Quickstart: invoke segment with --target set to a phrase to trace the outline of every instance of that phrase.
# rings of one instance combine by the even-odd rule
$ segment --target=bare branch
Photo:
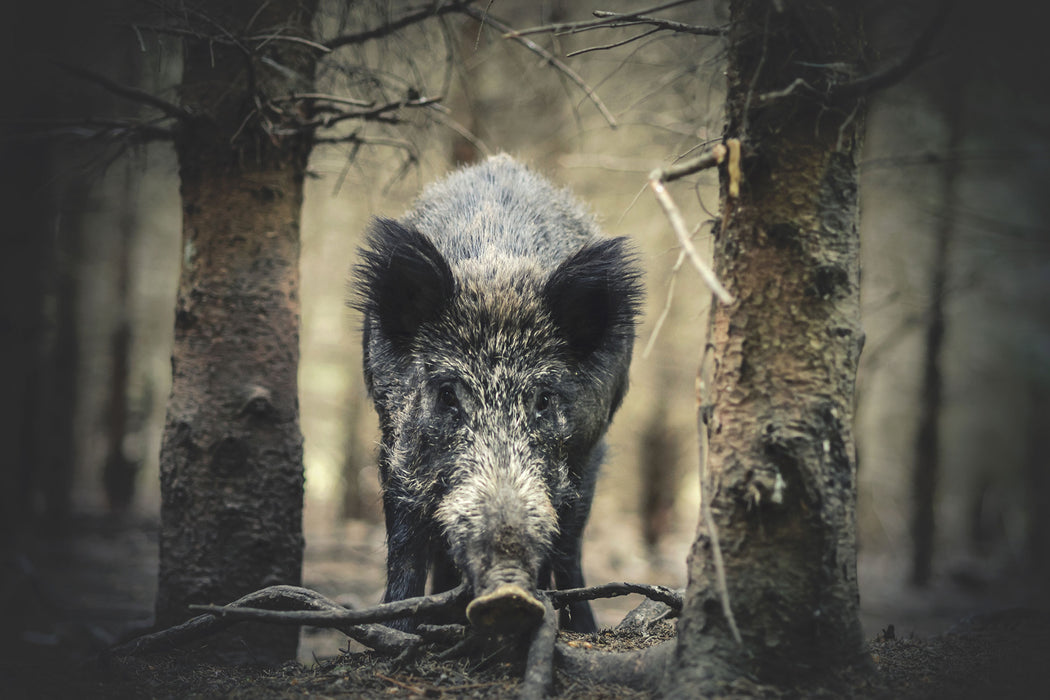
[[[195,118],[193,113],[181,106],[163,99],[146,91],[133,87],[121,84],[93,71],[61,62],[54,62],[58,67],[78,77],[97,84],[108,91],[120,97],[156,108],[163,112],[167,116],[184,121],[189,121]]]
[[[6,140],[45,139],[69,137],[84,140],[116,140],[129,139],[143,142],[156,141],[170,141],[175,136],[171,130],[153,123],[133,120],[105,119],[86,118],[66,120],[35,120],[30,122],[18,123],[13,133],[8,136]]]
[[[440,101],[442,97],[417,97],[394,101],[360,110],[342,110],[331,108],[318,118],[293,124],[283,129],[275,130],[275,134],[296,133],[323,128],[330,128],[341,122],[351,120],[376,121],[391,124],[400,123],[400,118],[392,113],[404,108],[431,107]]]
[[[482,23],[491,26],[542,58],[549,65],[565,75],[582,90],[597,108],[610,126],[615,128],[617,123],[615,118],[595,92],[573,69],[531,40],[520,36],[514,36],[514,32],[509,26],[477,8],[464,6],[461,11]]]
[[[643,24],[654,26],[662,30],[668,30],[673,32],[707,36],[727,36],[729,27],[704,27],[650,16],[638,15],[633,16],[626,14],[604,11],[593,11],[595,17],[620,20],[616,23],[606,25],[610,27],[622,27]]]
[[[452,118],[447,114],[447,110],[440,104],[429,105],[433,113],[430,116],[438,123],[454,132],[473,146],[478,152],[487,157],[492,155],[492,150],[485,144],[483,140],[472,132],[465,126]]]
[[[300,36],[280,34],[274,33],[275,34],[257,35],[245,37],[244,41],[259,42],[260,46],[273,41],[281,41],[299,44],[316,50],[322,53],[328,53],[333,50],[325,45],[309,39]]]
[[[467,584],[461,584],[452,590],[434,595],[417,597],[386,603],[360,610],[341,608],[337,610],[275,610],[250,607],[243,605],[192,605],[191,609],[215,614],[231,620],[261,620],[279,624],[308,625],[316,627],[341,628],[345,625],[372,622],[381,622],[440,611],[465,600],[469,591]]]
[[[118,656],[136,655],[172,649],[217,633],[234,624],[237,620],[208,613],[195,617],[181,624],[150,634],[144,635],[112,649],[111,653]],[[242,597],[229,606],[271,605],[285,605],[292,604],[330,613],[337,613],[347,609],[315,591],[295,586],[279,585],[265,588]],[[363,624],[338,627],[344,633],[363,644],[383,653],[402,653],[419,645],[422,640],[419,636],[390,628],[383,625]]]
[[[660,29],[651,29],[642,33],[614,43],[586,48],[567,53],[565,57],[572,57],[591,52],[616,48],[644,38],[661,30]]]
[[[690,239],[686,225],[681,213],[670,194],[664,186],[664,182],[661,178],[661,171],[657,170],[652,173],[649,180],[649,185],[668,218],[682,248],[703,280],[719,300],[724,304],[732,304],[734,299],[718,280],[715,274],[703,260]],[[694,167],[697,163],[702,161],[705,167],[712,167],[719,162],[712,154],[708,160],[712,161],[708,165],[706,157],[710,154],[705,153],[699,157],[685,164]],[[701,168],[697,167],[690,172],[695,172]]]
[[[319,93],[294,93],[284,97],[275,98],[271,101],[277,103],[307,101],[314,101],[329,102],[359,107],[372,107],[374,102],[355,98]]]
[[[544,33],[570,34],[597,28],[604,28],[619,22],[635,19],[647,13],[656,12],[691,3],[698,0],[672,0],[674,1],[632,12],[604,17],[594,20],[546,25],[509,32],[506,37],[515,38]]]
[[[917,68],[921,63],[927,59],[932,42],[943,27],[953,4],[950,0],[942,0],[930,21],[913,43],[908,53],[897,62],[867,76],[849,82],[830,85],[830,96],[839,97],[858,97],[889,87],[903,79]]]
[[[687,256],[684,250],[681,250],[675,263],[672,267],[664,306],[655,323],[649,339],[642,353],[642,358],[647,359],[650,355],[664,324],[669,316],[671,310],[674,297],[674,290],[678,274]]]
[[[572,603],[581,601],[622,596],[632,594],[641,594],[650,599],[661,602],[672,608],[676,613],[680,611],[682,606],[682,597],[680,593],[668,587],[622,582],[624,583],[609,583],[591,587],[571,589],[545,591],[547,596],[555,608],[560,608]]]
[[[389,21],[379,26],[352,34],[347,34],[327,40],[323,44],[330,50],[353,44],[359,44],[370,40],[384,37],[406,27],[426,20],[433,17],[438,17],[446,14],[465,11],[475,0],[460,0],[446,4],[437,4],[421,9],[411,11],[400,17]]]
[[[759,95],[755,98],[758,103],[762,104],[791,95],[797,88],[805,88],[816,95],[817,91],[802,78],[797,78],[784,89],[773,91]]]
[[[555,646],[558,628],[558,619],[551,601],[548,597],[542,597],[545,608],[543,621],[534,632],[529,648],[525,671],[518,697],[522,700],[542,700],[548,696],[553,688]]]
[[[671,182],[703,170],[715,167],[723,162],[727,154],[726,146],[722,144],[717,144],[709,150],[704,152],[693,158],[681,162],[664,169],[656,170],[650,175],[650,179],[657,179],[665,183]]]
[[[736,623],[729,596],[725,566],[716,525],[711,514],[710,507],[706,500],[702,496],[701,507],[701,513],[702,519],[707,529],[711,545],[712,557],[715,568],[724,616],[728,624],[733,637],[738,644],[743,646],[742,636]]]

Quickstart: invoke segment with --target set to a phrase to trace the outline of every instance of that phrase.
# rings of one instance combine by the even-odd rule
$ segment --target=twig
[[[320,93],[293,93],[287,96],[273,98],[272,101],[276,103],[306,101],[322,101],[348,105],[358,107],[371,107],[375,105],[374,101],[370,101],[347,97]]]
[[[232,618],[209,613],[197,616],[181,624],[153,633],[144,635],[112,649],[111,653],[120,656],[136,655],[172,649],[217,633],[240,621]],[[275,605],[293,604],[332,614],[342,612],[347,609],[315,591],[295,586],[279,585],[265,588],[247,595],[229,604],[226,608],[264,604]],[[419,645],[422,640],[418,635],[407,633],[381,625],[362,624],[337,626],[338,629],[357,641],[371,648],[384,653],[402,653]]]
[[[492,150],[476,135],[465,126],[449,116],[446,109],[440,104],[434,104],[429,106],[431,111],[435,113],[430,115],[436,122],[452,131],[468,142],[480,153],[486,157],[492,155]]]
[[[329,53],[332,49],[325,45],[303,37],[292,35],[272,34],[245,37],[245,41],[260,42],[260,46],[270,41],[282,41],[299,44],[316,50],[323,53]]]
[[[715,295],[722,303],[727,305],[733,303],[734,299],[719,281],[714,273],[701,257],[690,239],[683,216],[664,186],[664,182],[660,177],[662,171],[654,171],[649,180],[649,185],[668,218],[682,248],[701,277]]]
[[[651,353],[657,339],[664,324],[669,316],[674,296],[674,289],[678,274],[687,256],[684,250],[681,250],[676,261],[671,270],[671,274],[669,279],[665,304],[654,326],[642,355],[642,359],[647,359]]]
[[[609,44],[585,48],[568,53],[565,57],[572,57],[596,51],[613,49],[644,38],[661,30],[659,28],[655,28],[629,38]]]
[[[591,587],[560,590],[553,590],[545,592],[555,608],[560,608],[575,602],[620,596],[632,594],[641,594],[650,599],[664,603],[673,609],[676,613],[680,611],[682,606],[682,598],[680,593],[668,587],[624,582],[620,583],[614,582]]]
[[[654,26],[660,29],[672,31],[676,33],[683,33],[708,36],[724,36],[728,34],[728,27],[704,27],[650,16],[626,14],[597,10],[592,13],[597,18],[610,18],[623,21],[608,25],[610,27],[619,27],[643,24]]]
[[[195,115],[181,106],[163,99],[146,91],[119,83],[93,71],[80,67],[60,62],[54,62],[58,67],[76,76],[97,84],[106,90],[120,97],[154,107],[170,117],[186,121],[192,120]]]
[[[662,182],[667,183],[695,173],[721,164],[727,155],[727,147],[722,144],[715,144],[712,148],[691,159],[682,161],[667,168],[655,171],[650,175],[650,179],[656,178]]]
[[[450,2],[444,5],[430,6],[420,10],[413,11],[377,27],[352,34],[348,34],[329,39],[323,43],[330,51],[347,45],[363,43],[370,40],[384,37],[406,27],[426,20],[432,17],[437,17],[446,14],[465,10],[476,0],[462,0],[458,2]]]
[[[764,104],[774,100],[783,98],[791,95],[798,88],[803,87],[816,94],[816,90],[811,86],[802,78],[797,78],[785,88],[780,90],[764,93],[756,97],[758,104]]]
[[[930,21],[913,43],[908,53],[897,62],[877,72],[849,82],[830,85],[829,94],[834,97],[853,97],[862,96],[878,90],[884,89],[900,81],[918,67],[927,56],[930,45],[945,24],[945,20],[954,3],[949,0],[942,0]]]
[[[733,613],[729,596],[727,580],[724,563],[717,528],[711,515],[709,506],[703,499],[701,505],[702,517],[707,528],[712,547],[712,552],[723,610],[724,615],[734,638],[739,645],[743,646],[743,641]]]
[[[340,111],[336,110],[332,113],[327,113],[317,119],[302,122],[294,126],[291,131],[298,132],[320,128],[329,128],[342,121],[358,119],[364,121],[378,121],[386,123],[397,123],[401,120],[396,116],[388,114],[404,108],[429,107],[440,101],[442,97],[422,97],[393,101],[365,109]]]
[[[543,621],[534,632],[529,648],[525,671],[519,696],[520,700],[542,700],[553,690],[554,652],[557,635],[558,619],[550,597],[542,597],[545,608]]]
[[[1,138],[7,141],[71,137],[79,139],[122,139],[134,137],[144,141],[172,140],[175,134],[169,129],[152,124],[154,123],[129,120],[85,118],[81,120],[37,120],[27,123],[0,121],[0,125],[13,124],[19,127]]]
[[[436,595],[415,597],[399,601],[384,603],[374,607],[357,610],[341,608],[337,610],[275,610],[250,607],[243,605],[190,605],[190,609],[208,612],[234,620],[260,620],[283,624],[304,625],[329,628],[340,628],[344,625],[371,622],[381,622],[440,611],[454,604],[464,601],[469,591],[467,584],[461,583],[457,588]]]
[[[503,33],[505,37],[512,39],[543,59],[548,65],[562,73],[581,89],[596,107],[612,128],[617,127],[617,121],[594,90],[571,68],[548,51],[529,39],[515,34],[511,27],[493,17],[485,12],[469,6],[462,6],[461,11],[479,22],[490,26]]]
[[[674,0],[674,1],[628,13],[591,20],[546,25],[508,32],[507,38],[515,38],[544,33],[569,34],[596,28],[603,28],[618,22],[635,19],[647,13],[660,11],[696,1],[697,0]]]

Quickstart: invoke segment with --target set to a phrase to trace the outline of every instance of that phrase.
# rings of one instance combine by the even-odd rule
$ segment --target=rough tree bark
[[[295,42],[277,40],[252,49],[201,39],[185,41],[181,104],[195,116],[181,122],[176,134],[183,212],[183,260],[176,307],[173,378],[161,453],[162,516],[156,622],[167,627],[190,617],[189,603],[224,603],[268,585],[299,583],[301,578],[303,472],[297,389],[299,309],[299,224],[305,170],[312,143],[309,134],[281,127],[281,115],[265,110],[257,95],[285,95],[312,88],[315,65],[314,50]],[[232,0],[206,5],[209,19],[232,32],[274,32],[308,36],[316,3],[309,0],[282,0],[268,3]],[[295,657],[298,635],[297,629],[254,626],[231,631],[209,648],[232,655],[248,646],[255,659],[270,661]]]
[[[734,0],[728,47],[727,138],[739,138],[744,147],[738,195],[731,174],[722,173],[723,217],[715,238],[714,260],[717,272],[736,300],[730,305],[714,304],[701,376],[699,427],[706,444],[701,520],[689,563],[689,579],[676,649],[662,688],[667,697],[694,697],[699,686],[745,676],[772,683],[790,682],[822,669],[861,662],[863,640],[858,614],[855,521],[855,452],[851,430],[855,373],[863,340],[859,314],[858,161],[865,109],[847,84],[859,71],[864,45],[859,7],[848,1],[773,3],[755,0]]]

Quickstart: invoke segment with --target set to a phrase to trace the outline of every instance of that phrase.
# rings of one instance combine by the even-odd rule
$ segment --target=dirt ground
[[[0,696],[7,698],[165,698],[206,697],[257,698],[326,697],[371,698],[422,697],[497,698],[514,696],[521,672],[516,662],[474,657],[438,663],[428,656],[408,665],[395,666],[390,659],[349,646],[341,633],[304,629],[300,657],[277,668],[223,667],[183,652],[118,661],[98,652],[148,626],[155,584],[156,524],[150,521],[118,522],[85,516],[63,537],[40,540],[18,563],[20,585],[8,598],[22,603],[6,607],[24,618],[28,632],[0,661]],[[1050,698],[1050,610],[1007,607],[1016,600],[1010,593],[994,596],[957,583],[962,577],[946,577],[939,590],[913,593],[893,585],[894,570],[887,560],[869,555],[861,560],[863,616],[869,631],[873,673],[831,673],[819,685],[778,692],[743,679],[723,690],[725,697]],[[366,605],[379,600],[382,587],[383,535],[381,526],[355,522],[340,527],[307,527],[310,537],[303,584],[347,604]],[[642,563],[626,555],[607,524],[588,553],[590,581],[631,580],[681,586],[689,533],[674,533],[663,556]],[[673,635],[673,626],[664,623],[645,635],[606,632],[572,642],[585,648],[623,650],[643,647]],[[558,698],[642,698],[650,695],[622,687],[596,685],[559,675],[555,681]],[[600,625],[611,626],[640,601],[632,597],[595,604]]]

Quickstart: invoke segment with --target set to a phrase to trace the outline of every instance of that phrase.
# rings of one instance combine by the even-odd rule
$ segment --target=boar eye
[[[553,403],[551,392],[542,390],[535,394],[533,409],[534,413],[537,418],[544,416],[548,411]]]
[[[442,408],[450,410],[455,410],[459,408],[459,402],[454,388],[451,385],[447,384],[440,387],[437,395],[438,405]]]

